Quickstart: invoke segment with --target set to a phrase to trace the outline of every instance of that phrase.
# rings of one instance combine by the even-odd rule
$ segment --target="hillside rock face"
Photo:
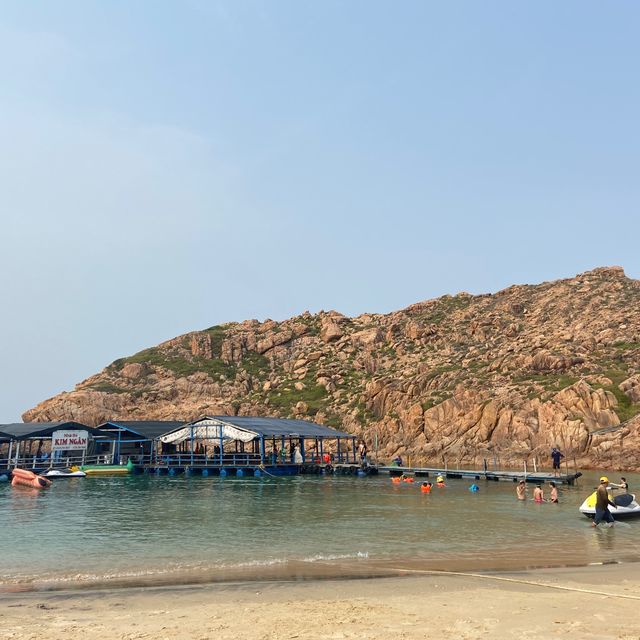
[[[108,419],[193,419],[208,414],[302,417],[343,429],[367,440],[371,451],[377,441],[380,460],[400,454],[414,463],[481,464],[483,459],[499,459],[501,466],[519,466],[536,458],[547,465],[550,446],[557,445],[580,466],[640,470],[640,374],[640,282],[627,278],[620,267],[600,268],[569,279],[535,285],[516,285],[494,294],[472,296],[465,293],[421,302],[391,314],[366,314],[351,318],[336,312],[307,313],[283,322],[249,320],[189,333],[115,362],[69,391],[45,401],[22,415],[25,422],[70,419],[94,425]]]

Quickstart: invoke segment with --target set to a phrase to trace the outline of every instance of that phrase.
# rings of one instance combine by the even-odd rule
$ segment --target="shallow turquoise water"
[[[597,483],[597,474],[588,474],[578,486],[562,489],[560,505],[516,501],[514,483],[479,481],[480,493],[468,492],[469,481],[449,480],[447,487],[423,496],[417,484],[392,485],[387,476],[368,478],[306,476],[274,479],[131,476],[57,480],[50,490],[37,493],[0,484],[0,582],[5,586],[56,583],[73,585],[119,580],[214,580],[226,577],[259,578],[277,570],[279,577],[321,574],[329,566],[333,573],[372,573],[397,567],[464,569],[525,568],[617,560],[628,561],[639,559],[640,520],[623,522],[612,529],[592,530],[589,520],[577,512],[578,506]],[[640,486],[640,476],[627,475],[632,488]]]

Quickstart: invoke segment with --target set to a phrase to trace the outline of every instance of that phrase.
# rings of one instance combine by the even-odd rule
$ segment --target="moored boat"
[[[617,506],[609,508],[610,512],[615,518],[636,516],[640,516],[640,505],[636,500],[635,494],[624,493],[611,497],[612,502]],[[590,496],[588,496],[579,508],[580,512],[584,515],[591,518],[595,517],[595,511],[597,492],[594,491]]]
[[[42,477],[53,479],[64,478],[71,478],[86,477],[86,473],[77,467],[69,469],[50,469],[42,473]]]

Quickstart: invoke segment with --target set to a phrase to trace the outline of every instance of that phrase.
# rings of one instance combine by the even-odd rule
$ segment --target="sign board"
[[[59,430],[52,433],[52,451],[63,450],[84,450],[87,448],[88,440],[88,432],[85,430]]]

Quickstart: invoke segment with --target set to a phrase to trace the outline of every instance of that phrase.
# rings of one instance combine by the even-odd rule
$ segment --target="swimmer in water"
[[[551,488],[550,493],[550,497],[549,501],[552,503],[556,503],[557,504],[559,502],[558,497],[558,491],[555,481],[554,483],[553,481],[549,483]]]
[[[518,501],[519,500],[526,500],[526,484],[524,480],[521,480],[518,484],[516,488],[516,493]]]
[[[541,486],[542,485],[537,485],[533,493],[533,498],[534,502],[539,503],[543,503],[544,501],[544,497],[543,490]]]

